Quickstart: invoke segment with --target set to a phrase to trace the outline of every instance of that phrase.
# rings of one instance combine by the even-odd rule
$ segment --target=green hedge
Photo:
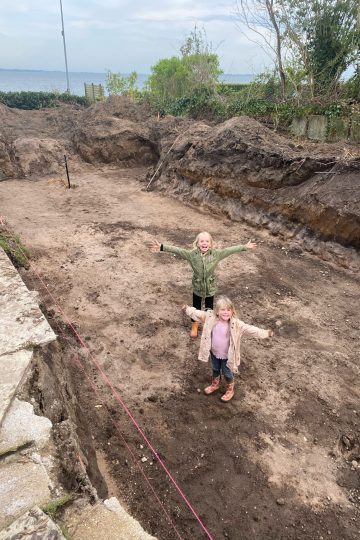
[[[56,107],[59,103],[78,104],[84,106],[88,104],[85,96],[77,96],[66,93],[44,92],[28,92],[22,91],[20,92],[0,92],[0,102],[12,108],[24,109],[28,110],[35,109],[40,109],[50,107]]]

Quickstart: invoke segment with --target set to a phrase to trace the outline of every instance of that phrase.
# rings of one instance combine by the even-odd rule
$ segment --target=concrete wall
[[[311,115],[306,118],[294,118],[289,130],[295,135],[308,138],[312,140],[335,142],[341,140],[360,143],[360,113],[356,113],[349,117],[338,117],[330,118],[324,115]]]

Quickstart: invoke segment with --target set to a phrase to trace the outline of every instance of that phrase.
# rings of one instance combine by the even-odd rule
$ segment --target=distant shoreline
[[[10,69],[0,68],[0,91],[7,92],[35,91],[52,92],[57,92],[61,93],[67,90],[66,72],[57,70],[52,71],[46,70],[24,70],[16,68]],[[75,95],[84,95],[84,83],[100,84],[106,89],[106,72],[69,72],[70,88],[70,92]],[[226,83],[248,83],[254,79],[254,75],[244,74],[224,74],[219,77],[220,81]],[[137,85],[140,90],[143,89],[150,74],[138,73]]]
[[[62,70],[56,70],[34,69],[8,68],[0,68],[0,72],[17,72],[22,73],[20,72],[39,73],[55,73],[66,74],[66,72]],[[255,76],[254,74],[224,73],[219,77],[247,77],[254,78]],[[83,71],[69,71],[69,74],[83,74],[106,75],[106,71],[101,72]],[[138,73],[138,76],[144,76],[149,77],[151,73]],[[128,74],[125,71],[124,74]]]

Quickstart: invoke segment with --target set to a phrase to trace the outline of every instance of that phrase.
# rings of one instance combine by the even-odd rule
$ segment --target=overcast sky
[[[196,24],[200,28],[204,27],[209,41],[219,56],[224,73],[259,73],[271,62],[261,49],[246,39],[236,26],[234,16],[235,0],[63,0],[63,6],[69,70],[102,72],[108,69],[125,73],[135,70],[139,73],[149,73],[151,68],[159,59],[177,55],[181,44]],[[59,0],[0,0],[0,68],[64,70],[64,63]]]

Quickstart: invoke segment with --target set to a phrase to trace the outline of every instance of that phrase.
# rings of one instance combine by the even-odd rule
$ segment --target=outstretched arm
[[[274,333],[272,329],[262,329],[252,325],[246,324],[244,323],[242,327],[242,333],[245,335],[262,339],[273,337]]]
[[[197,309],[184,304],[181,308],[183,312],[184,312],[192,319],[200,322],[204,322],[206,317],[206,312],[201,310],[197,310]]]
[[[179,256],[184,259],[189,260],[190,256],[191,250],[184,249],[179,247],[160,243],[158,240],[154,239],[148,243],[151,252],[166,252],[175,254]]]
[[[228,247],[223,249],[216,250],[218,258],[219,261],[233,254],[244,251],[252,250],[256,249],[257,245],[256,243],[250,240],[247,244],[243,245],[242,244]]]

